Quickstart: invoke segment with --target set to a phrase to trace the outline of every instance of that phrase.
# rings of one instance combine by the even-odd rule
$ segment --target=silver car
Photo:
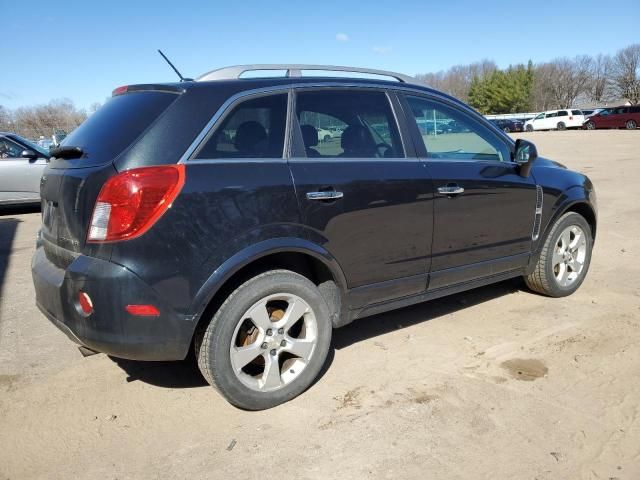
[[[40,203],[40,180],[49,156],[46,150],[15,134],[0,132],[0,205],[8,205],[34,203]]]

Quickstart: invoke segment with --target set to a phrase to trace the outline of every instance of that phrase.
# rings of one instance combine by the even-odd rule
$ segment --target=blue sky
[[[313,63],[342,64],[394,70],[410,74],[436,71],[486,58],[495,60],[501,67],[531,59],[536,63],[560,56],[583,54],[614,53],[620,48],[640,41],[640,0],[596,1],[533,1],[513,0],[508,2],[438,1],[376,1],[358,2],[325,0],[312,2],[235,0],[199,2],[95,1],[30,1],[0,0],[4,67],[0,76],[0,103],[8,108],[45,103],[54,98],[71,98],[80,108],[104,101],[114,87],[125,84],[176,80],[174,74],[155,51],[160,47],[186,76],[195,76],[220,66],[248,63]]]

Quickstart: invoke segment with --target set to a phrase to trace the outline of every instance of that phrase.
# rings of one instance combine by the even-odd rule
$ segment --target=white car
[[[556,110],[544,112],[541,113],[526,122],[524,126],[525,131],[544,130],[553,130],[551,129],[564,130],[570,128],[581,128],[585,118],[581,110],[573,109],[568,109],[564,110]]]
[[[318,134],[318,141],[321,142],[330,140],[333,136],[332,131],[321,128],[317,128]]]

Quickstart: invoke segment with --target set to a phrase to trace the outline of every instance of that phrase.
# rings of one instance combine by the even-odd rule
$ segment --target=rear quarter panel
[[[182,191],[171,207],[152,229],[139,238],[113,244],[112,261],[122,265],[134,272],[166,299],[175,311],[185,314],[191,313],[190,305],[208,279],[226,260],[249,246],[265,240],[290,236],[301,237],[298,205],[290,172],[285,159],[254,161],[193,161],[187,163],[186,181]]]

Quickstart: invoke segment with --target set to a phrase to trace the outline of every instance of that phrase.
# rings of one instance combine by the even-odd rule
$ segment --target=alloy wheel
[[[558,238],[553,253],[552,262],[553,274],[556,280],[561,287],[568,287],[579,278],[583,270],[587,255],[587,242],[585,232],[578,225],[571,225],[564,230]]]
[[[318,336],[318,329],[316,317],[308,303],[298,296],[287,293],[278,293],[266,297],[252,305],[241,318],[233,334],[229,353],[234,373],[239,380],[250,389],[262,392],[278,390],[296,379],[308,364],[314,353]]]

